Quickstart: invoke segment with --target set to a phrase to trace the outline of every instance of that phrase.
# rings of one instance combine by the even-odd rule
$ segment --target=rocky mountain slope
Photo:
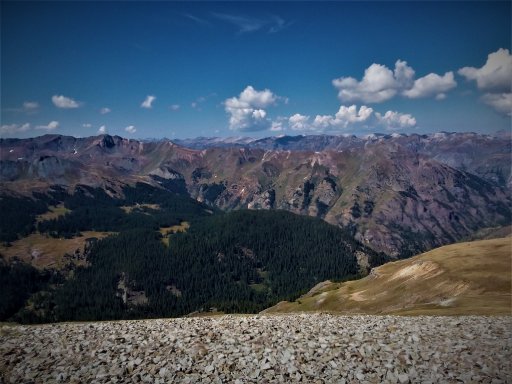
[[[333,150],[338,151],[363,148],[367,143],[378,142],[389,145],[398,144],[405,147],[415,153],[422,154],[460,170],[465,170],[503,186],[505,185],[512,186],[510,161],[511,147],[510,133],[500,132],[494,135],[484,135],[472,133],[439,132],[431,135],[407,134],[371,134],[361,138],[351,135],[334,136],[324,135],[308,135],[272,137],[260,139],[252,139],[244,137],[216,138],[201,138],[181,140],[175,140],[174,143],[193,149],[203,149],[217,147],[259,148],[268,150],[317,151]]]
[[[345,313],[386,314],[487,315],[510,315],[512,302],[510,266],[512,261],[512,237],[498,239],[485,240],[448,245],[408,259],[389,263],[373,269],[369,275],[362,279],[338,284],[327,282],[319,284],[306,295],[294,302],[282,302],[265,312],[330,311]]]
[[[510,140],[473,134],[440,134],[429,136],[377,136],[365,138],[311,136],[294,138],[286,137],[259,140],[259,144],[242,139],[244,147],[215,147],[199,150],[184,148],[166,140],[145,142],[104,135],[82,139],[53,135],[24,140],[0,139],[0,178],[3,190],[29,193],[55,183],[70,187],[80,184],[99,186],[112,193],[120,193],[123,185],[143,181],[156,185],[162,184],[187,193],[199,201],[228,210],[243,208],[260,209],[284,209],[297,213],[320,217],[333,224],[348,227],[359,240],[377,250],[384,251],[393,256],[407,256],[464,238],[482,228],[507,224],[511,222],[510,173]],[[296,144],[304,141],[317,144],[308,146]],[[303,148],[314,148],[322,151],[310,151]],[[273,145],[276,149],[262,149]]]

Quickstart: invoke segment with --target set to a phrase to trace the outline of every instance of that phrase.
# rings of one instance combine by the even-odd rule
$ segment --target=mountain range
[[[472,133],[438,133],[430,135],[371,135],[361,138],[353,136],[285,136],[253,140],[248,138],[179,140],[135,140],[106,135],[82,138],[56,135],[49,135],[28,139],[0,139],[0,179],[3,193],[29,196],[34,192],[43,192],[53,185],[58,185],[72,192],[77,185],[100,187],[111,196],[122,196],[124,186],[143,182],[189,196],[207,205],[229,211],[243,208],[256,209],[281,209],[304,215],[319,217],[330,223],[347,229],[363,244],[394,257],[405,257],[439,246],[467,238],[480,229],[511,224],[511,140],[506,134],[492,136]]]

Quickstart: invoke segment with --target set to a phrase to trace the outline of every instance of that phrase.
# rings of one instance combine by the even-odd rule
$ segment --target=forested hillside
[[[54,218],[36,221],[36,216],[22,215],[23,225],[14,225],[20,232],[3,238],[4,242],[14,241],[35,230],[56,242],[79,235],[84,231],[106,231],[112,234],[105,239],[92,241],[85,254],[86,263],[78,264],[71,261],[60,271],[40,271],[15,259],[3,260],[0,283],[11,294],[2,296],[2,320],[11,319],[22,322],[36,322],[181,316],[195,311],[256,312],[285,299],[293,300],[317,283],[327,279],[338,281],[356,276],[359,272],[356,253],[365,255],[372,266],[382,264],[387,258],[363,246],[342,230],[319,219],[297,215],[284,211],[252,211],[244,210],[226,213],[213,210],[187,197],[145,184],[141,183],[123,188],[123,196],[113,197],[101,190],[79,185],[72,195],[58,188],[31,201],[43,212],[51,205],[62,204],[67,212]],[[172,228],[185,222],[191,227],[185,232],[178,232]],[[2,220],[2,228],[5,234],[10,225]],[[18,202],[15,197],[6,197],[4,202]]]

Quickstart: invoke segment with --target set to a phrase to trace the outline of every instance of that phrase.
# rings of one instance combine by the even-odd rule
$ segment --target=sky
[[[1,1],[1,106],[0,137],[31,137],[54,133],[84,137],[105,133],[133,138],[176,138],[245,136],[254,137],[306,134],[428,133],[442,131],[493,133],[511,129],[512,92],[511,1],[407,2],[403,1],[275,2],[159,2]]]

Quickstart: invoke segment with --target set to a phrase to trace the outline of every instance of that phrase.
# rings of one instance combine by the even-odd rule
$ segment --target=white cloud
[[[238,96],[224,100],[225,111],[230,115],[229,126],[230,130],[243,131],[256,131],[271,128],[272,124],[266,113],[265,108],[275,104],[279,100],[278,96],[268,89],[261,91],[255,90],[252,86],[247,86]]]
[[[278,97],[272,93],[268,88],[262,91],[256,91],[252,86],[248,86],[239,94],[239,102],[247,104],[257,108],[265,108],[273,104],[277,101]]]
[[[38,102],[32,101],[27,101],[23,102],[22,106],[18,108],[3,108],[2,110],[7,112],[24,113],[29,114],[33,114],[37,112],[40,106]]]
[[[487,93],[482,96],[482,101],[493,108],[500,113],[508,116],[512,116],[512,93]]]
[[[348,107],[342,105],[337,113],[336,113],[334,121],[333,121],[335,125],[341,125],[344,127],[348,126],[349,124],[362,123],[366,122],[372,117],[373,113],[373,109],[369,107],[362,105],[357,112],[356,104]]]
[[[82,124],[82,127],[85,128],[91,128],[92,126],[93,125],[89,123],[86,123]]]
[[[317,115],[314,120],[313,122],[313,126],[317,129],[319,130],[329,128],[332,124],[333,119],[334,121],[334,117],[330,115]]]
[[[102,125],[98,130],[98,132],[96,133],[100,134],[104,134],[108,131],[107,130],[105,125]]]
[[[111,109],[107,107],[104,107],[100,109],[100,114],[105,115],[103,114],[107,114],[111,112]]]
[[[17,124],[5,124],[0,126],[0,134],[13,134],[27,131],[31,128],[29,123],[26,123],[21,125]]]
[[[1,110],[8,112],[23,113],[32,114],[37,112],[40,106],[38,102],[32,101],[26,101],[24,102],[23,102],[22,106],[18,108],[4,108]]]
[[[141,106],[142,108],[151,109],[152,107],[152,103],[156,100],[156,96],[150,95],[149,94],[143,102],[142,102]]]
[[[360,83],[355,78],[349,77],[341,77],[332,81],[333,85],[339,90],[338,96],[340,100],[347,102],[361,100],[365,102],[380,102],[385,101],[395,96],[396,92],[393,85],[394,80],[392,72],[386,67],[377,64],[373,64],[365,71],[365,75]]]
[[[304,131],[309,129],[310,127],[309,120],[310,116],[302,115],[297,113],[289,117],[288,121],[289,127],[293,130]]]
[[[53,95],[52,97],[52,101],[55,106],[59,108],[67,109],[78,108],[80,105],[80,103],[76,101],[71,98],[66,97],[62,95]]]
[[[410,128],[414,128],[417,123],[415,118],[409,114],[404,114],[393,111],[388,111],[383,114],[374,111],[371,107],[363,105],[358,108],[356,105],[347,106],[341,105],[336,115],[317,115],[309,127],[311,130],[320,131],[333,131],[361,129],[373,129],[398,130]]]
[[[431,73],[414,81],[415,71],[405,61],[397,60],[393,71],[385,66],[380,64],[373,64],[365,70],[363,77],[360,81],[352,77],[341,77],[333,80],[332,83],[338,90],[338,96],[341,101],[346,102],[352,102],[361,101],[365,103],[377,103],[387,101],[398,95],[412,98],[427,97],[446,92],[456,86],[452,71],[448,72],[443,76]]]
[[[284,122],[278,121],[273,121],[271,124],[270,131],[277,132],[283,131],[285,129],[283,123]]]
[[[398,130],[410,128],[414,128],[417,124],[416,120],[412,115],[408,114],[403,114],[398,112],[392,111],[387,111],[383,116],[379,113],[374,113],[380,126],[387,130],[393,131]]]
[[[361,126],[367,123],[371,123],[374,117],[374,113],[372,108],[363,105],[358,110],[356,105],[346,106],[342,105],[334,116],[328,115],[317,115],[313,122],[313,126],[317,129],[329,130],[332,129],[345,129],[351,127]]]
[[[459,69],[458,73],[469,80],[475,80],[480,90],[494,93],[509,92],[511,91],[512,76],[512,56],[508,49],[499,48],[499,50],[493,53],[489,54],[486,63],[480,68],[470,67],[466,67]]]
[[[172,111],[178,111],[180,109],[180,105],[178,104],[174,104],[169,107]]]
[[[50,131],[57,129],[59,126],[59,122],[57,121],[52,121],[46,125],[44,125],[36,126],[36,129],[38,129]]]
[[[39,108],[39,103],[37,102],[29,101],[25,101],[23,104],[23,109],[28,112],[36,110]]]
[[[125,131],[131,134],[132,134],[136,132],[136,128],[132,125],[128,126],[125,129]]]
[[[470,67],[466,67],[459,69],[458,73],[463,76],[468,80],[472,80],[476,81],[478,89],[487,92],[481,96],[481,101],[493,108],[499,113],[508,116],[512,116],[512,56],[508,49],[499,48],[501,49],[488,55],[486,63],[480,68]]]
[[[451,71],[442,76],[432,73],[431,73],[414,81],[413,87],[404,91],[403,90],[403,95],[409,98],[417,98],[430,97],[435,95],[438,100],[443,97],[441,95],[448,91],[456,86],[457,84],[454,79],[454,75]]]

